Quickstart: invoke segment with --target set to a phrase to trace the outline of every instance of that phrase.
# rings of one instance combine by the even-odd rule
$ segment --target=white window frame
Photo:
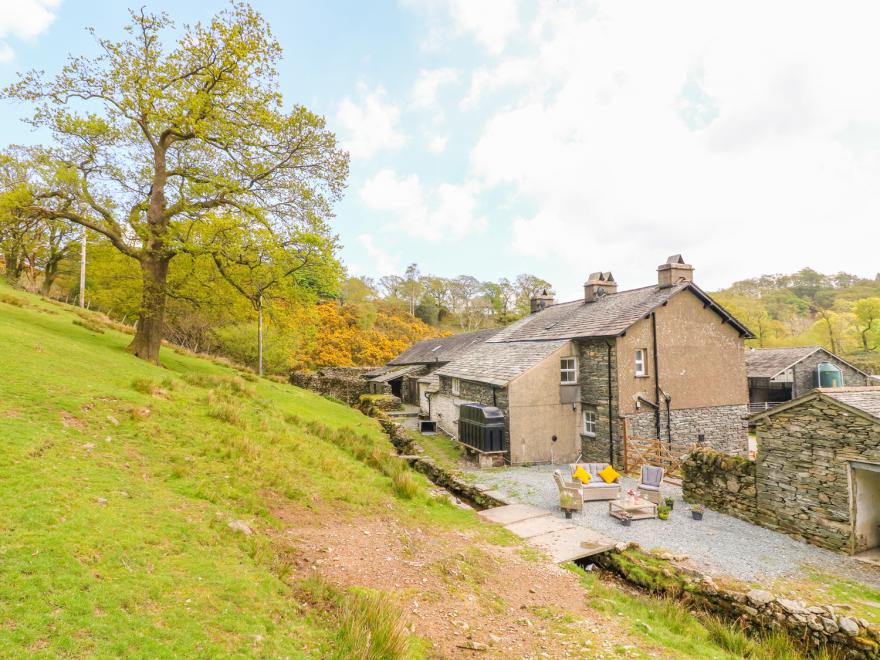
[[[572,385],[578,383],[578,367],[577,358],[574,356],[565,356],[560,359],[560,383],[564,385]],[[567,361],[571,361],[572,366],[568,368],[564,366]],[[570,374],[571,378],[567,378]]]
[[[635,369],[635,375],[638,377],[643,377],[648,375],[647,368],[647,349],[643,348],[635,349],[634,365]]]
[[[460,379],[453,377],[451,380],[451,391],[454,396],[460,396]]]
[[[596,434],[597,414],[595,410],[589,409],[584,409],[582,413],[583,435],[595,438]]]

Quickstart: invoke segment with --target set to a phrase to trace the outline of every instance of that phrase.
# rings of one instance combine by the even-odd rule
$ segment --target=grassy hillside
[[[595,575],[558,569],[498,528],[480,524],[473,512],[457,508],[396,457],[376,422],[349,408],[307,392],[165,348],[161,367],[137,360],[123,350],[129,338],[95,316],[0,286],[0,530],[0,657],[380,657],[471,656],[468,644],[486,644],[489,657],[612,655],[631,657],[738,657],[747,637],[675,604],[657,602],[615,587]],[[751,657],[795,657],[785,639],[780,650],[762,645]]]
[[[126,336],[47,303],[4,288],[0,290],[0,435],[5,443],[0,458],[0,525],[3,539],[0,557],[0,653],[7,657],[21,651],[115,654],[205,656],[237,652],[282,655],[316,651],[331,644],[336,632],[296,603],[284,578],[284,559],[270,538],[280,523],[272,510],[283,505],[291,513],[341,505],[349,515],[367,514],[378,507],[391,507],[402,516],[468,524],[455,510],[425,498],[421,478],[401,469],[375,423],[352,410],[319,397],[165,349],[162,369],[125,354]],[[247,534],[241,522],[258,533]]]

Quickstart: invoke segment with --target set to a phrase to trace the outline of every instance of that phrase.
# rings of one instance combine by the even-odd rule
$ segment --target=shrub
[[[375,592],[351,592],[342,599],[340,625],[337,637],[339,656],[344,657],[371,659],[398,658],[409,658],[413,656],[412,644],[403,618],[389,595]]]

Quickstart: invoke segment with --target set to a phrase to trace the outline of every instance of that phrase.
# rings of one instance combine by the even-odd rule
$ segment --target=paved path
[[[726,515],[707,510],[702,521],[694,521],[690,515],[689,506],[682,501],[680,489],[665,485],[664,496],[672,496],[676,503],[668,521],[653,519],[633,521],[629,528],[608,516],[608,502],[587,502],[581,515],[577,514],[569,521],[619,541],[634,541],[646,549],[662,548],[676,554],[686,554],[708,572],[718,575],[729,575],[748,582],[761,582],[767,579],[797,577],[807,566],[880,588],[880,569],[863,564],[851,558],[800,542],[786,535],[759,527]],[[557,518],[564,518],[558,506],[558,492],[551,476],[554,468],[549,465],[529,468],[508,468],[472,471],[478,485],[504,493],[508,501],[530,504],[551,511]],[[624,489],[637,486],[635,480],[624,477]]]

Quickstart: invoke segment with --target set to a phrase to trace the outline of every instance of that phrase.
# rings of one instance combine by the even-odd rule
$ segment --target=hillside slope
[[[578,656],[594,652],[675,657],[727,657],[706,628],[682,608],[623,593],[590,575],[552,567],[500,529],[480,524],[473,512],[458,509],[397,458],[375,421],[332,401],[216,363],[163,349],[163,367],[139,361],[123,351],[129,337],[109,327],[101,318],[0,286],[0,572],[0,656],[147,657],[448,657],[473,655],[467,647],[485,645],[489,656]]]

